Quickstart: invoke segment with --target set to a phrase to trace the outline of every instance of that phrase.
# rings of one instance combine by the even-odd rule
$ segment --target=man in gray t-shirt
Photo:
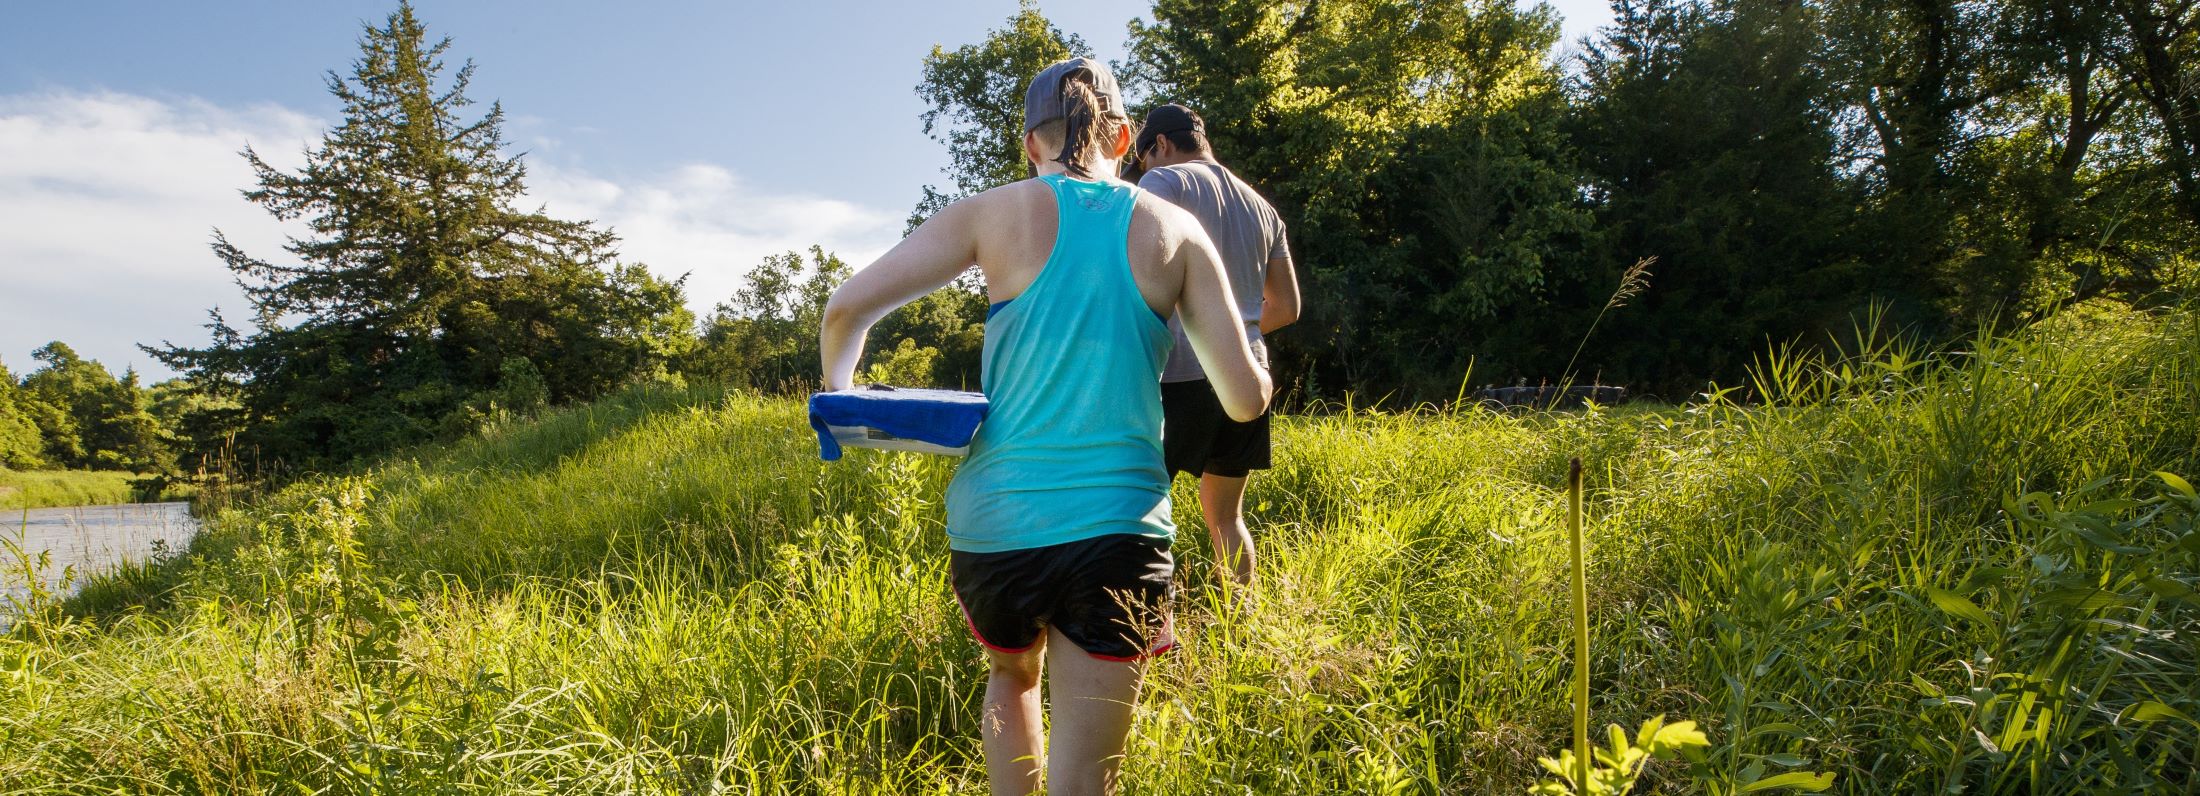
[[[1135,165],[1145,168],[1140,187],[1191,212],[1201,222],[1220,255],[1256,359],[1265,367],[1269,362],[1263,335],[1298,320],[1300,296],[1283,223],[1271,204],[1214,159],[1200,116],[1182,105],[1169,104],[1150,111],[1134,147]],[[1241,511],[1249,471],[1270,467],[1269,417],[1265,414],[1251,423],[1237,423],[1224,413],[1184,334],[1180,318],[1171,318],[1169,325],[1177,338],[1162,377],[1164,458],[1170,471],[1199,475],[1201,504],[1220,563],[1240,584],[1252,581],[1255,551]]]

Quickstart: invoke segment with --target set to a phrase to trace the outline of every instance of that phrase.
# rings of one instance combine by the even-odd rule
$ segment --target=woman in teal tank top
[[[1148,308],[1131,273],[1126,242],[1138,188],[1123,182],[1075,180],[1059,174],[1038,178],[1053,190],[1059,218],[1056,245],[1037,277],[1018,297],[996,310],[986,323],[982,386],[992,406],[947,494],[948,533],[952,550],[979,553],[1035,548],[1113,534],[1130,534],[1168,540],[1174,532],[1160,442],[1159,374],[1174,339],[1165,322]]]
[[[982,732],[989,780],[997,794],[1027,794],[1046,786],[1054,794],[1113,793],[1146,657],[1173,647],[1168,610],[1173,529],[1162,457],[1159,376],[1172,340],[1163,318],[1181,313],[1188,338],[1230,415],[1246,421],[1264,412],[1271,384],[1253,358],[1214,250],[1195,218],[1112,177],[1134,134],[1107,67],[1082,57],[1049,66],[1027,89],[1024,148],[1039,177],[997,188],[946,206],[883,257],[850,278],[828,303],[821,336],[825,389],[849,388],[869,328],[888,312],[949,282],[975,263],[982,271],[995,306],[986,325],[982,385],[992,407],[947,493],[951,581],[971,633],[985,648],[990,667]],[[1052,671],[1052,744],[1047,744],[1039,701],[1042,671]]]

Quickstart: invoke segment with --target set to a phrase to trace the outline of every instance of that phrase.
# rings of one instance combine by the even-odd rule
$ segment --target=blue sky
[[[601,219],[625,236],[625,253],[670,276],[688,272],[690,301],[701,313],[731,293],[748,266],[767,253],[820,242],[860,265],[890,246],[925,183],[943,183],[944,149],[922,135],[914,89],[922,59],[934,45],[970,44],[1015,12],[1015,0],[876,3],[824,0],[795,3],[605,3],[421,0],[415,5],[433,34],[453,38],[452,56],[478,63],[471,97],[503,102],[513,148],[529,152],[531,196],[558,215]],[[137,342],[201,343],[206,309],[218,305],[240,322],[246,305],[204,243],[217,226],[258,256],[277,257],[285,228],[236,196],[251,178],[234,153],[248,143],[281,165],[293,165],[338,113],[321,75],[349,68],[362,22],[386,17],[393,1],[157,3],[80,0],[15,6],[0,33],[0,360],[19,375],[31,368],[30,350],[57,338],[117,369],[131,364],[155,378],[170,375],[132,347]],[[1042,13],[1110,59],[1120,58],[1128,20],[1151,15],[1143,1],[1088,0],[1041,3]],[[1601,1],[1561,1],[1569,42],[1610,18]]]

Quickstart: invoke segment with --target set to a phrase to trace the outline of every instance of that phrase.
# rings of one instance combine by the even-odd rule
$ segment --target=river
[[[181,551],[197,531],[197,522],[188,514],[188,502],[167,502],[18,510],[0,512],[0,538],[19,544],[25,553],[35,558],[41,550],[51,552],[51,562],[36,575],[48,588],[59,586],[66,568],[73,566],[78,578],[108,569],[125,560],[144,560],[162,546],[171,551]],[[0,591],[17,599],[28,593],[21,562],[0,546]],[[6,601],[0,598],[0,608],[5,608]]]

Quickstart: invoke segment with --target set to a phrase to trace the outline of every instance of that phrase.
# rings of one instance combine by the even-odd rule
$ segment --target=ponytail
[[[1114,132],[1116,125],[1129,125],[1122,109],[1109,107],[1109,102],[1095,90],[1090,73],[1079,70],[1064,77],[1060,93],[1063,104],[1063,147],[1054,161],[1063,165],[1072,176],[1089,179],[1092,175],[1088,163],[1102,144],[1102,135]]]

